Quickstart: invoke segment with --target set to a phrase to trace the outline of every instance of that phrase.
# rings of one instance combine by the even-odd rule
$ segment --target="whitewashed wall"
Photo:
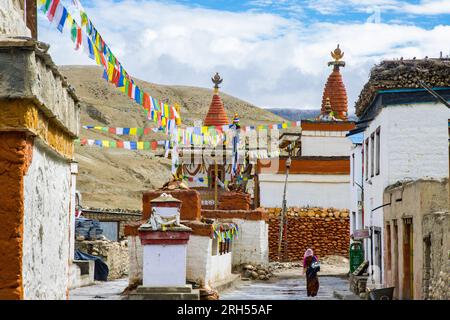
[[[206,281],[211,287],[216,287],[214,286],[221,282],[225,282],[231,278],[232,272],[232,252],[220,255],[218,254],[211,257],[211,269],[210,278],[207,278]]]
[[[350,193],[349,184],[350,180],[348,175],[322,175],[300,174],[290,174],[289,177],[287,191],[287,206],[295,206],[299,207],[308,206],[334,207],[340,209],[345,209],[350,207]],[[282,203],[284,187],[285,175],[281,174],[259,174],[260,190],[260,205],[263,207],[281,207]]]
[[[69,281],[69,224],[71,181],[70,163],[59,158],[36,139],[34,144],[32,162],[24,181],[24,225],[23,256],[23,279],[24,299],[65,299]]]
[[[30,36],[31,34],[30,30],[26,26],[24,18],[23,6],[24,0],[0,0],[0,37],[5,36]]]
[[[237,224],[239,229],[238,233],[238,237],[233,240],[233,255],[232,264],[235,266],[245,263],[256,265],[266,265],[269,263],[268,252],[268,224],[262,220],[253,220],[233,219],[233,222]]]
[[[351,146],[352,145],[348,138],[346,138],[347,131],[302,131],[301,141],[302,151],[302,156],[347,156],[350,154]]]
[[[378,227],[382,228],[382,240],[383,238],[383,208],[371,212],[376,207],[383,205],[383,192],[386,187],[398,181],[407,180],[416,180],[422,178],[432,178],[441,179],[449,176],[448,165],[449,158],[448,149],[448,120],[450,116],[450,110],[441,104],[435,103],[422,103],[418,104],[400,105],[384,107],[364,132],[364,141],[380,126],[380,174],[366,180],[364,176],[364,201],[365,225]],[[366,250],[366,257],[370,262],[370,246]],[[385,244],[382,243],[382,257]]]
[[[201,236],[191,235],[188,243],[187,252],[187,279],[199,283],[203,284],[203,285],[207,283],[207,280],[211,278],[211,271],[212,241],[209,237]]]
[[[362,214],[358,207],[358,200],[362,199],[362,189],[358,186],[363,186],[362,167],[361,168],[362,160],[362,145],[354,145],[352,148],[350,158],[350,181],[349,185],[350,189],[350,227],[351,233],[356,229],[363,229],[362,220],[360,216]],[[356,214],[356,219],[354,219],[353,212],[357,213]]]
[[[129,272],[128,276],[130,284],[134,284],[138,281],[142,280],[143,274],[143,250],[139,236],[128,236],[129,263]]]

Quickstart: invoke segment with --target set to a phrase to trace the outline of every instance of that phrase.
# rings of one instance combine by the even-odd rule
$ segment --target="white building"
[[[307,121],[303,120],[301,124],[301,133],[298,144],[299,150],[291,154],[291,165],[288,178],[287,201],[287,206],[303,207],[305,206],[332,207],[340,209],[350,209],[350,192],[349,188],[350,178],[350,167],[349,156],[352,144],[345,136],[354,126],[353,122],[341,121]],[[281,207],[286,175],[286,162],[287,156],[282,156],[278,159],[271,159],[259,160],[257,166],[258,174],[260,206],[265,207]]]
[[[429,93],[423,89],[398,89],[378,91],[368,104],[357,102],[357,113],[361,121],[357,130],[363,133],[362,147],[358,146],[354,147],[355,160],[352,164],[355,173],[363,172],[363,226],[371,230],[371,237],[365,241],[365,254],[370,263],[377,266],[380,271],[378,281],[383,282],[384,229],[383,222],[383,209],[390,202],[383,202],[383,194],[386,188],[400,181],[415,180],[424,178],[443,179],[449,177],[448,120],[450,116],[450,111],[446,106],[439,102]],[[352,186],[352,211],[357,209],[358,189]],[[439,92],[450,96],[450,88]]]

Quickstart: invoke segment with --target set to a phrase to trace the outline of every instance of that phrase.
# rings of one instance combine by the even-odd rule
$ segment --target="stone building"
[[[440,181],[436,180],[419,180],[394,184],[386,188],[384,195],[384,203],[390,203],[384,209],[383,215],[385,248],[384,261],[385,278],[384,282],[386,286],[394,287],[394,297],[398,299],[444,299],[449,296],[450,289],[448,285],[450,261],[448,255],[450,251],[449,228],[449,198],[448,179]],[[442,286],[441,281],[447,284]]]
[[[2,0],[0,9],[0,132],[0,257],[0,299],[66,299],[68,294],[70,262],[73,256],[73,237],[76,164],[74,162],[74,141],[79,131],[79,107],[77,98],[46,52],[48,47],[30,37],[31,33],[25,21],[28,21],[31,30],[36,30],[35,12],[31,11],[24,20],[24,1],[10,0]]]

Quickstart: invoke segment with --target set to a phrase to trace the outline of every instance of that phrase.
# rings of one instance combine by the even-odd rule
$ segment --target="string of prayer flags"
[[[83,48],[84,53],[86,54],[99,65],[103,66],[104,70],[104,78],[109,82],[113,84],[138,104],[142,106],[147,115],[147,118],[155,123],[163,129],[166,129],[166,134],[171,133],[175,126],[181,124],[181,117],[178,105],[170,106],[151,96],[139,87],[125,70],[122,65],[112,52],[85,12],[78,0],[73,0],[74,5],[79,9],[81,21],[81,27],[73,18],[60,0],[38,0],[39,8],[47,17],[50,22],[55,22],[56,28],[62,33],[66,24],[70,31],[70,36],[75,45],[76,50]]]
[[[113,148],[131,150],[157,150],[158,146],[164,145],[166,141],[134,141],[112,140],[107,140],[87,139],[83,138],[75,141],[82,146],[96,146],[104,148]]]
[[[234,241],[233,240],[238,238],[238,233],[239,229],[237,224],[231,223],[221,223],[219,224],[213,224],[212,229],[213,227],[213,236],[212,234],[213,239],[218,239],[220,243],[226,240]]]
[[[104,127],[100,126],[84,125],[83,127],[84,129],[101,131],[107,133],[109,133],[117,135],[124,135],[137,136],[148,135],[151,133],[155,133],[159,131],[159,129],[158,128],[154,128],[132,127]]]

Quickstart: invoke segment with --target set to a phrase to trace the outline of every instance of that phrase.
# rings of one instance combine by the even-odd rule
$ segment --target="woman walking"
[[[308,298],[309,296],[313,297],[317,295],[319,288],[319,282],[318,278],[317,273],[320,269],[318,261],[318,257],[314,256],[313,250],[309,248],[305,251],[303,262],[303,275],[306,271],[307,294]]]

